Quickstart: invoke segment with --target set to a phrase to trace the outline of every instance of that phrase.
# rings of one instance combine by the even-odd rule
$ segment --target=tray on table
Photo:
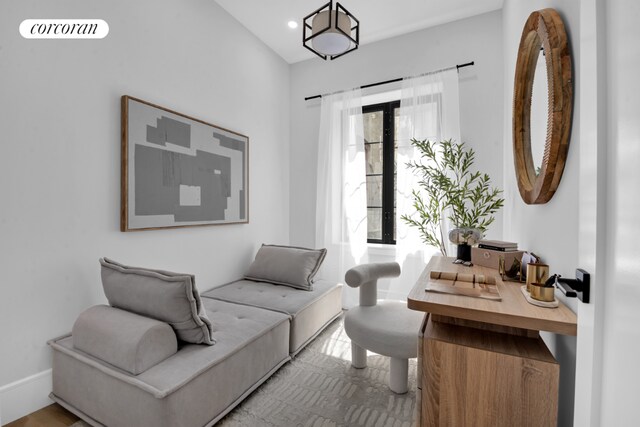
[[[449,272],[431,271],[430,276],[425,288],[426,292],[431,292],[451,294],[500,301],[502,298],[498,289],[495,277],[481,274],[472,274]]]

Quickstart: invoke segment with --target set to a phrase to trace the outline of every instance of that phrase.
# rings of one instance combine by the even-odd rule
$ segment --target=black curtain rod
[[[364,89],[381,85],[398,82],[402,81],[405,78],[398,78],[374,83],[363,85],[358,88]],[[455,67],[451,67],[431,72],[424,74],[432,74],[438,72],[446,71],[454,68],[458,69],[474,65],[474,61],[466,63],[457,65]],[[306,101],[313,99],[320,98],[324,95],[313,95],[315,96],[306,97],[305,100]]]

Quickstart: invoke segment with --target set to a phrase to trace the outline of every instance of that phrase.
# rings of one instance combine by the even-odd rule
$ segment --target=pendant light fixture
[[[304,18],[303,23],[303,45],[324,60],[337,58],[358,48],[359,42],[359,21],[347,10],[338,2],[333,9],[333,1],[331,1]]]

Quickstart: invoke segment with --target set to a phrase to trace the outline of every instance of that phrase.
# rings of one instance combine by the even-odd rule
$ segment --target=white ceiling
[[[360,21],[360,41],[362,45],[429,27],[469,17],[502,8],[503,0],[344,0],[340,3]],[[302,46],[302,19],[329,1],[327,0],[214,0],[247,28],[288,62],[293,63],[316,56]],[[286,23],[292,19],[299,24],[297,29],[290,29]]]

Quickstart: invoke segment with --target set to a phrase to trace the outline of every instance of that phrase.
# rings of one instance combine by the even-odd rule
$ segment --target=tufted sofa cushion
[[[291,354],[295,354],[326,325],[342,313],[342,284],[321,280],[315,281],[313,291],[302,291],[285,286],[247,280],[239,280],[207,291],[202,294],[203,300],[210,298],[249,306],[258,307],[286,314],[291,317],[290,350]]]

